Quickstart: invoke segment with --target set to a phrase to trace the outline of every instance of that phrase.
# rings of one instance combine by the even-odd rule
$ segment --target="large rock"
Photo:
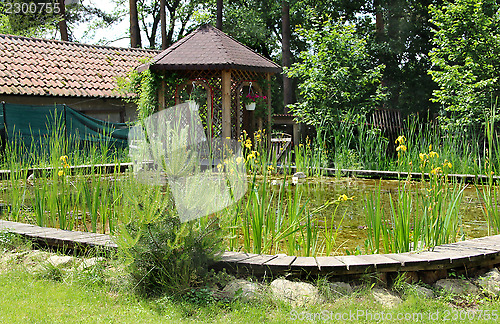
[[[372,294],[375,300],[384,306],[384,307],[391,308],[396,306],[402,302],[401,298],[395,294],[385,289],[377,288],[372,289]]]
[[[354,291],[350,284],[345,282],[330,282],[325,285],[326,293],[327,295],[332,297],[335,298],[339,298],[352,295]]]
[[[486,294],[494,296],[499,296],[500,294],[500,272],[499,270],[495,268],[487,273],[483,276],[478,278],[477,283],[483,290]]]
[[[46,261],[56,267],[61,268],[71,267],[74,263],[75,262],[75,258],[70,256],[66,256],[52,255]]]
[[[93,258],[84,259],[80,264],[77,269],[79,271],[87,270],[88,269],[96,266],[105,262],[105,258],[101,257],[91,257]]]
[[[321,300],[318,289],[314,286],[308,283],[300,282],[294,282],[284,279],[276,279],[270,284],[270,288],[275,298],[291,303],[295,307],[299,306],[303,306],[309,304],[319,303]]]
[[[464,279],[440,279],[435,283],[435,287],[436,287],[450,293],[458,295],[470,295],[477,294],[480,292],[479,288],[469,281]]]
[[[232,299],[237,298],[247,301],[256,298],[256,294],[258,293],[259,289],[259,285],[256,283],[241,279],[236,279],[231,281],[226,285],[222,291],[223,295]]]
[[[411,292],[416,296],[422,298],[426,298],[431,299],[435,297],[433,290],[419,285],[411,285]]]

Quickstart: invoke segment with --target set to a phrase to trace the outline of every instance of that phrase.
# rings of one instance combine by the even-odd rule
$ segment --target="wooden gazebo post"
[[[222,138],[231,138],[231,70],[223,70],[222,73],[222,120]]]

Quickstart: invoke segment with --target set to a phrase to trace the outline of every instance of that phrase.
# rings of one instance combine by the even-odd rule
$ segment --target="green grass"
[[[334,301],[312,306],[294,308],[288,304],[276,301],[265,295],[260,301],[251,302],[212,303],[202,306],[165,297],[155,300],[142,300],[132,294],[125,292],[116,293],[104,287],[85,287],[80,284],[65,281],[61,282],[35,279],[31,274],[17,270],[0,273],[0,322],[5,323],[185,323],[288,323],[301,318],[297,323],[308,323],[307,314],[335,317],[343,315],[346,319],[340,322],[361,323],[373,323],[369,316],[389,316],[395,319],[400,314],[423,313],[422,321],[408,320],[397,321],[404,323],[430,323],[441,322],[447,314],[451,323],[464,322],[458,318],[453,321],[453,316],[462,314],[476,317],[482,311],[492,311],[500,309],[500,301],[477,300],[472,308],[458,308],[447,302],[446,298],[432,300],[419,298],[411,294],[400,304],[394,308],[385,308],[376,302],[366,289],[349,297],[343,297]],[[485,320],[472,320],[473,323],[493,322]],[[438,322],[428,317],[439,315]],[[355,314],[360,317],[348,318],[349,314]],[[313,322],[335,322],[322,320]]]

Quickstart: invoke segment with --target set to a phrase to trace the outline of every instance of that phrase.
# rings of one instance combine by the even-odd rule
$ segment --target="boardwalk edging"
[[[389,273],[446,270],[463,267],[467,268],[500,264],[500,235],[496,235],[436,246],[433,251],[410,252],[405,253],[315,257],[299,257],[282,254],[274,255],[257,254],[227,251],[222,254],[219,262],[212,267],[216,269],[225,269],[233,273],[280,276],[289,273],[313,275],[360,275],[368,273]],[[107,250],[116,250],[118,247],[111,236],[104,234],[64,230],[8,221],[0,220],[0,231],[7,231],[19,234],[36,241],[43,242],[50,246],[74,248],[85,248],[92,247]]]

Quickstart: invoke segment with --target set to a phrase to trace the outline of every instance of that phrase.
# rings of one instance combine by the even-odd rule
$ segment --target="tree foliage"
[[[367,46],[367,41],[358,34],[354,25],[341,21],[327,20],[316,25],[314,29],[299,29],[299,33],[310,46],[308,50],[301,52],[299,56],[301,61],[293,64],[288,74],[299,79],[300,102],[292,106],[292,111],[305,123],[322,128],[339,121],[346,112],[353,112],[357,114],[363,114],[375,107],[383,97],[380,82],[383,70],[383,65],[375,65],[370,59]]]
[[[439,85],[439,89],[435,91],[433,100],[441,104],[446,114],[441,117],[446,128],[454,128],[472,127],[480,125],[483,119],[483,112],[489,108],[500,92],[500,4],[494,0],[458,0],[451,2],[447,2],[443,7],[431,6],[432,20],[436,26],[433,41],[435,47],[431,53],[433,67],[430,73],[434,81]]]
[[[11,0],[9,5],[5,2],[0,3],[0,33],[18,35],[30,37],[45,37],[49,33],[53,33],[58,30],[58,23],[61,18],[59,15],[59,9],[53,5],[55,2],[44,0]],[[106,13],[92,6],[87,6],[80,3],[75,4],[66,5],[65,18],[67,22],[69,36],[69,40],[76,40],[72,31],[78,24],[93,21],[109,24],[116,21],[116,17]],[[25,4],[24,10],[18,13],[14,10],[7,11],[6,8],[13,9],[16,4],[21,5]],[[36,7],[25,6],[33,2],[37,3]]]

